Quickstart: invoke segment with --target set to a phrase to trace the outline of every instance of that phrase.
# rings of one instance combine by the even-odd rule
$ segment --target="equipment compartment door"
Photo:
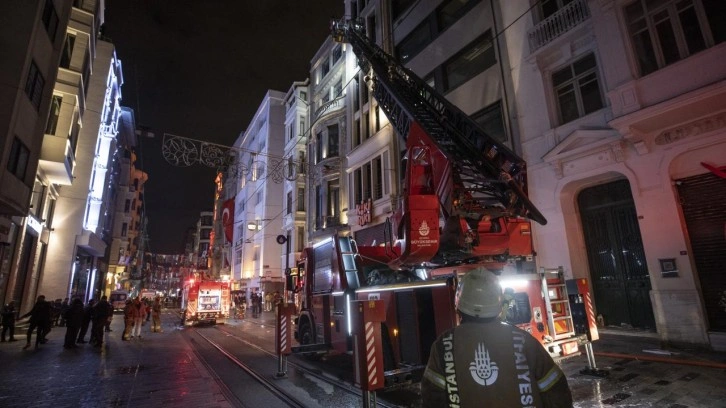
[[[620,180],[586,189],[579,194],[578,199],[594,294],[594,298],[598,313],[603,315],[606,325],[617,326],[623,325],[651,329],[655,328],[654,317],[649,295],[651,285],[636,213],[628,180]]]

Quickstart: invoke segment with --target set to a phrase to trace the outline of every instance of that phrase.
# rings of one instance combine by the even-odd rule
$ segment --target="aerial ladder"
[[[511,250],[506,243],[489,248],[486,235],[514,228],[521,234],[529,235],[529,219],[544,225],[547,221],[526,195],[526,162],[505,145],[486,134],[468,115],[452,104],[420,78],[367,38],[360,23],[354,20],[332,23],[333,36],[336,41],[350,43],[363,71],[374,75],[366,75],[375,98],[393,126],[406,143],[407,175],[408,191],[403,194],[404,202],[398,216],[398,225],[392,233],[391,241],[398,239],[405,241],[405,247],[399,251],[392,249],[395,265],[410,265],[431,262],[439,265],[498,254]],[[440,237],[441,246],[416,246],[417,231],[424,222],[427,229],[438,229],[439,216],[444,218],[444,225]],[[417,198],[427,196],[438,201],[429,205]],[[423,205],[419,215],[415,211]],[[461,251],[467,245],[470,251]],[[532,252],[531,247],[521,250]]]

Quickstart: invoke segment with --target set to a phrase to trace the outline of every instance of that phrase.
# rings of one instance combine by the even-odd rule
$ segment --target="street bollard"
[[[292,320],[292,316],[295,306],[292,302],[284,305],[279,305],[277,309],[276,345],[278,357],[278,371],[276,375],[277,378],[281,378],[286,377],[287,371],[287,355],[291,355],[292,337],[293,327]]]
[[[363,391],[363,408],[369,408],[376,405],[375,390],[384,388],[384,373],[381,328],[381,322],[385,321],[385,306],[383,300],[368,300],[364,301],[352,301],[352,330],[354,345],[355,381]]]

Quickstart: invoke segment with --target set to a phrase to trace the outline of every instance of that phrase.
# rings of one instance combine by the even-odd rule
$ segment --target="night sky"
[[[199,212],[213,208],[214,170],[198,164],[187,168],[172,166],[162,157],[161,150],[164,133],[231,146],[241,132],[245,130],[268,89],[286,92],[294,82],[308,78],[310,62],[329,33],[329,20],[343,16],[343,0],[107,0],[103,34],[114,43],[123,68],[122,104],[135,110],[137,127],[148,127],[154,138],[142,138],[137,166],[150,174],[145,189],[145,202],[148,219],[149,250],[156,253],[173,254],[182,252],[185,232],[197,222]]]

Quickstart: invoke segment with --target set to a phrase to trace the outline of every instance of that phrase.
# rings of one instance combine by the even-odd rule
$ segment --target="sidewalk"
[[[151,333],[149,322],[142,328],[142,337],[129,341],[122,341],[123,321],[121,314],[115,314],[112,324],[112,332],[106,333],[103,348],[96,348],[88,344],[78,344],[79,348],[67,350],[62,347],[66,328],[54,327],[48,336],[48,342],[36,350],[32,347],[24,351],[26,330],[16,330],[16,342],[0,343],[0,406],[7,408],[44,406],[65,407],[174,406],[217,407],[230,407],[216,381],[198,359],[178,328],[179,318],[175,310],[164,310],[162,318],[163,333]]]

